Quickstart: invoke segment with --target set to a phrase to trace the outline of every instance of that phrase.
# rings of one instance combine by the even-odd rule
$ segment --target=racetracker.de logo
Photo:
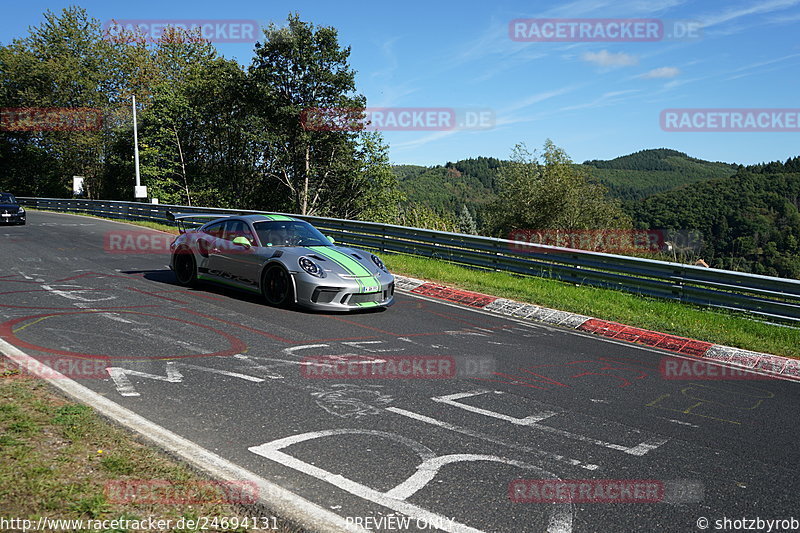
[[[66,107],[55,107],[49,108],[32,107],[28,108],[0,108],[0,131],[24,132],[47,131],[99,131],[103,125],[103,114],[99,109],[83,107],[70,108]]]
[[[699,380],[722,381],[749,380],[765,380],[776,379],[769,375],[757,373],[746,369],[715,364],[702,361],[665,357],[660,360],[659,371],[664,380]]]
[[[105,483],[104,494],[110,503],[159,504],[193,504],[208,503],[253,504],[258,500],[258,487],[254,482],[240,481],[181,481],[159,480],[116,480]]]
[[[664,485],[662,481],[656,480],[624,480],[602,479],[565,480],[551,479],[516,479],[509,484],[509,499],[515,503],[654,503],[661,502],[664,498]]]
[[[86,379],[107,379],[109,375],[106,369],[110,366],[110,357],[96,357],[84,359],[61,356],[44,356],[36,359],[31,358],[19,363],[15,363],[5,359],[0,360],[0,377],[11,378],[18,378],[27,377],[39,379],[71,379],[75,380]]]
[[[758,108],[686,108],[682,109],[665,109],[660,112],[660,125],[662,130],[672,132],[800,132],[800,108]]]
[[[508,32],[511,40],[521,42],[654,42],[668,40],[688,40],[701,38],[701,26],[700,22],[689,20],[646,19],[627,18],[530,18],[512,20],[509,24]]]
[[[154,254],[169,253],[171,243],[175,239],[175,235],[154,232],[132,231],[109,231],[104,236],[104,251],[108,253],[117,254]]]
[[[253,43],[257,41],[260,27],[257,21],[253,20],[205,19],[179,19],[169,20],[147,19],[136,19],[116,20],[112,19],[104,23],[103,29],[110,37],[116,37],[126,32],[143,36],[147,42],[157,42],[164,34],[168,27],[176,28],[195,33],[199,31],[200,37],[213,43]]]
[[[615,254],[651,253],[671,251],[689,251],[701,249],[703,245],[702,235],[696,230],[658,229],[553,229],[516,229],[509,232],[508,240],[513,241],[509,245],[510,250],[519,253],[550,252],[554,250],[537,249],[536,245],[544,245],[559,248],[576,249]]]
[[[300,119],[303,129],[313,131],[442,131],[465,130],[484,130],[493,128],[496,122],[494,110],[488,109],[476,109],[438,108],[429,107],[421,108],[400,107],[392,108],[309,108],[302,111]]]
[[[306,378],[315,379],[443,379],[454,378],[457,374],[455,361],[453,357],[447,356],[387,356],[378,358],[357,356],[329,356],[304,357],[300,363],[301,375]]]

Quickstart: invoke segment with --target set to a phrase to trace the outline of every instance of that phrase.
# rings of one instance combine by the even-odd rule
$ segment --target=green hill
[[[736,173],[737,165],[727,163],[707,161],[691,157],[684,153],[664,148],[646,150],[609,160],[597,160],[585,161],[582,166],[588,175],[605,185],[612,196],[625,200],[635,200],[693,183],[731,176]]]
[[[648,196],[693,183],[731,176],[736,173],[737,165],[726,163],[705,161],[671,149],[650,149],[608,160],[591,160],[579,165],[588,176],[604,184],[608,189],[611,196],[624,200],[638,200]],[[480,218],[481,207],[493,199],[496,191],[498,171],[505,162],[496,158],[478,157],[429,167],[414,165],[394,165],[393,169],[398,178],[401,191],[406,195],[410,204],[422,205],[442,214],[456,215],[464,204]]]
[[[689,185],[652,196],[640,201],[626,202],[626,208],[639,227],[699,230],[704,238],[703,258],[713,267],[745,271],[760,274],[794,278],[800,278],[800,156],[782,163],[778,162],[739,168],[734,176]]]
[[[398,178],[400,190],[406,195],[409,204],[424,206],[438,213],[455,216],[465,204],[473,214],[480,214],[482,207],[494,198],[497,172],[504,162],[494,158],[479,157],[446,164],[429,167],[410,165],[394,165],[393,169]]]

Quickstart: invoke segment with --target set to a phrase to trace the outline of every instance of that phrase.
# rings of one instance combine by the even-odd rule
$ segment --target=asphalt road
[[[62,214],[31,212],[27,227],[0,227],[0,336],[32,356],[48,361],[100,361],[100,371],[78,375],[81,383],[158,424],[334,512],[381,531],[426,530],[508,532],[556,532],[701,531],[697,519],[708,518],[712,532],[718,519],[800,519],[798,424],[800,385],[772,379],[702,380],[666,379],[660,369],[673,358],[666,352],[603,339],[573,331],[517,321],[401,293],[389,310],[342,315],[269,308],[254,296],[207,286],[187,290],[176,285],[165,253],[119,253],[108,248],[110,232],[154,233],[122,224]],[[418,359],[445,364],[428,378],[380,379],[324,374],[338,358],[365,363]],[[546,498],[557,481],[591,480],[581,485],[592,489],[575,502],[510,501],[509,486],[523,499]],[[642,491],[612,492],[621,481],[640,484]],[[536,480],[519,486],[516,479]]]

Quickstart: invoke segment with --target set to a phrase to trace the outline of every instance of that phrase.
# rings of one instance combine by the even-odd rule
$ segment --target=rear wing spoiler
[[[174,213],[170,211],[166,211],[166,217],[169,221],[176,222],[180,233],[182,234],[186,232],[186,221],[189,219],[199,219],[205,221],[207,221],[225,218],[237,215],[229,214],[197,213]]]

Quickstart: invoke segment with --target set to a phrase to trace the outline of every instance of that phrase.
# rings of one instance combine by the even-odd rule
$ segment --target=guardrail
[[[367,247],[385,252],[403,253],[439,259],[477,268],[551,278],[573,283],[613,289],[689,303],[743,311],[770,319],[795,323],[800,320],[800,281],[627,256],[533,244],[494,238],[367,222],[310,216],[290,215],[311,223],[343,244]],[[185,213],[256,214],[265,212],[116,201],[18,197],[24,206],[38,209],[84,213],[116,219],[148,221],[171,224],[166,218],[166,210]]]

